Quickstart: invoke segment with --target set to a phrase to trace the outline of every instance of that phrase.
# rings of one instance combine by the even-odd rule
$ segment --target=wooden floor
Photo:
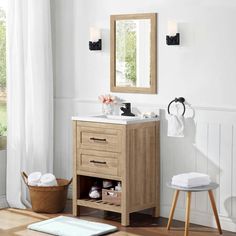
[[[114,233],[109,236],[133,236],[137,235],[148,236],[183,236],[184,224],[183,222],[175,221],[173,223],[173,227],[170,232],[166,230],[167,219],[163,218],[152,218],[151,216],[138,213],[131,214],[131,227],[122,227],[120,224],[120,214],[99,211],[82,209],[82,219],[106,223],[117,226],[119,228],[119,232]],[[0,211],[0,236],[43,236],[47,235],[42,233],[31,231],[26,229],[28,224],[44,220],[50,218],[57,216],[55,215],[50,215],[40,214],[34,213],[28,210],[4,209]],[[218,235],[217,231],[214,229],[204,227],[195,225],[191,225],[190,236],[213,236]],[[224,231],[223,236],[236,236],[236,233],[233,233]],[[71,216],[70,212],[62,215]]]

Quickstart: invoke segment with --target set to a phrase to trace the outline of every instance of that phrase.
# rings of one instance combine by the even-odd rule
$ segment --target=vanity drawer
[[[78,127],[78,142],[79,148],[91,150],[107,151],[112,152],[121,152],[121,130],[115,129],[108,129],[96,127]]]
[[[100,152],[96,151],[82,150],[77,157],[77,171],[100,174],[114,176],[120,176],[120,165],[119,161],[120,159],[117,153],[108,153]]]

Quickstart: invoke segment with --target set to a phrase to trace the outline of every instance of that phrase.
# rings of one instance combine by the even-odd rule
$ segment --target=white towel
[[[42,176],[41,172],[35,172],[31,173],[28,177],[28,185],[33,186],[37,186],[40,182],[41,176]]]
[[[56,179],[56,177],[52,174],[49,173],[45,174],[41,177],[40,182],[38,185],[39,186],[58,186]]]
[[[184,137],[184,125],[183,116],[181,115],[174,115],[170,114],[172,115],[168,115],[168,136],[171,137]]]
[[[172,177],[172,185],[174,185],[182,187],[190,187],[188,188],[202,186],[207,185],[211,183],[211,179],[210,179],[209,175],[201,173],[191,172],[190,173],[186,173],[177,175]]]

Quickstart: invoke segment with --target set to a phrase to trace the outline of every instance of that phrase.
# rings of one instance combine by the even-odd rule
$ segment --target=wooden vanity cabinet
[[[79,207],[82,206],[121,213],[121,223],[124,227],[129,225],[129,214],[133,212],[139,211],[153,207],[154,216],[159,217],[160,191],[160,185],[159,130],[159,121],[154,121],[131,124],[116,124],[102,123],[81,121],[73,120],[73,151],[74,155],[73,168],[73,216],[79,216]],[[89,190],[94,182],[94,178],[105,179],[120,181],[122,186],[121,201],[121,205],[117,205],[109,204],[100,200],[93,200],[88,197]]]

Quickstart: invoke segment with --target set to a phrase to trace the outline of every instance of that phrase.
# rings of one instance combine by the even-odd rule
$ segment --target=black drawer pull
[[[90,140],[95,141],[106,142],[106,139],[97,138],[91,137]]]
[[[106,162],[104,161],[99,161],[91,160],[90,163],[100,164],[104,164],[105,166]]]

